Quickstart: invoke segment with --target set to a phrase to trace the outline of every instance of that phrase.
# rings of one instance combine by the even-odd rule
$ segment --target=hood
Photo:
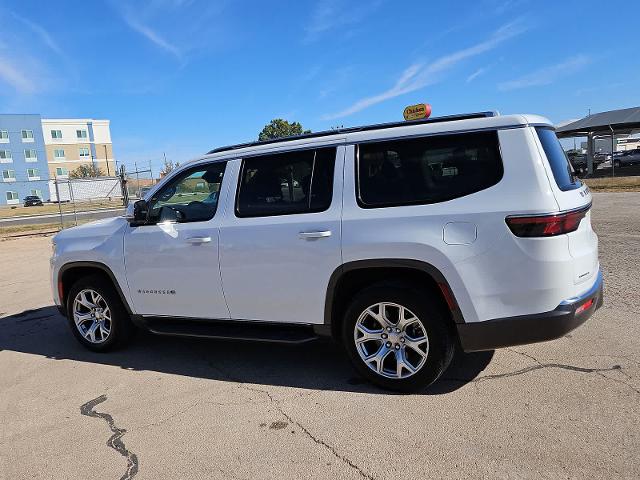
[[[126,219],[122,216],[118,216],[105,219],[101,219],[78,226],[62,230],[53,237],[53,242],[57,243],[61,241],[85,238],[109,237],[119,232],[124,232],[124,229],[128,223]]]

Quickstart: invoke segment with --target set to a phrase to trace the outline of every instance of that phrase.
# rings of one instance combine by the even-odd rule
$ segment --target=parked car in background
[[[588,171],[587,155],[583,154],[579,154],[575,155],[569,155],[569,159],[572,166],[575,172],[580,173],[584,173]],[[593,168],[594,170],[598,168],[598,166],[604,162],[604,157],[596,155],[593,160]]]
[[[25,207],[32,206],[42,206],[43,204],[42,200],[38,196],[34,195],[29,195],[24,198],[24,203],[23,203]]]
[[[640,164],[640,148],[634,149],[621,152],[619,156],[614,154],[614,165],[616,168],[624,166],[628,166],[638,164]]]

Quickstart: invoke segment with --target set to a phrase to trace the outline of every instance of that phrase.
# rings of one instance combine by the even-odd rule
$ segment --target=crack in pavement
[[[479,383],[482,381],[521,375],[536,370],[547,368],[555,368],[584,373],[594,373],[603,378],[623,385],[627,387],[636,393],[640,394],[640,390],[627,382],[604,375],[604,372],[613,371],[617,371],[629,379],[631,378],[624,370],[621,365],[613,365],[612,367],[600,368],[589,368],[581,367],[558,363],[542,363],[535,357],[526,353],[510,348],[504,348],[506,350],[532,360],[537,365],[528,367],[512,372],[502,374],[490,375],[479,377],[471,381],[474,383]]]
[[[363,478],[370,480],[374,480],[373,476],[365,472],[357,465],[347,457],[339,453],[336,448],[330,445],[313,435],[306,427],[286,413],[279,404],[268,391],[247,386],[243,384],[238,386],[238,387],[246,390],[265,394],[281,415],[290,423],[295,425],[309,438],[314,442],[330,451],[330,453],[353,469]]]
[[[331,454],[354,470],[363,478],[370,480],[375,480],[373,476],[367,473],[347,457],[339,453],[336,448],[315,436],[303,425],[299,422],[295,420],[283,410],[278,401],[274,399],[270,392],[266,390],[248,386],[242,380],[231,375],[224,371],[210,360],[209,365],[212,369],[216,370],[222,375],[232,381],[238,383],[237,388],[266,395],[270,403],[274,405],[278,412],[290,423],[295,425],[309,438],[315,443],[327,449]]]
[[[598,373],[607,371],[620,370],[622,366],[618,365],[614,365],[613,367],[601,368],[588,368],[569,365],[556,363],[538,363],[538,364],[520,369],[515,371],[501,374],[487,375],[476,378],[471,382],[480,383],[484,381],[492,380],[502,378],[506,378],[521,375],[536,370],[548,368],[555,368],[584,373]]]
[[[135,454],[126,449],[124,442],[121,439],[127,430],[116,427],[113,418],[110,414],[98,412],[92,409],[97,405],[107,400],[107,396],[104,394],[96,398],[87,402],[80,407],[81,414],[89,417],[102,418],[108,425],[113,434],[107,441],[107,446],[115,450],[127,459],[127,469],[124,475],[121,476],[120,480],[130,480],[137,474],[139,465],[137,457]]]

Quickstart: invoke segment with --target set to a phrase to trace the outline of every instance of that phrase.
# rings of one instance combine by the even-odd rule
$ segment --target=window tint
[[[537,127],[536,130],[546,156],[550,165],[557,185],[563,191],[571,190],[581,187],[582,183],[575,177],[572,167],[560,143],[557,138],[554,130],[550,128]]]
[[[324,148],[322,149],[298,151],[244,159],[236,205],[236,215],[240,217],[267,216],[325,211],[331,204],[333,189],[333,177],[335,164],[336,148]]]
[[[149,200],[149,215],[150,223],[166,221],[186,222],[205,221],[210,220],[215,214],[218,202],[220,189],[225,169],[226,163],[216,163],[195,167],[180,174],[166,185]]]
[[[467,195],[485,189],[498,183],[502,177],[503,171],[496,132],[480,132],[473,133],[436,136],[362,144],[358,146],[358,202],[361,206],[370,208],[377,207],[436,203]]]

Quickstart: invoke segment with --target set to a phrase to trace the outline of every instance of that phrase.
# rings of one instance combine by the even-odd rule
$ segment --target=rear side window
[[[571,165],[553,129],[542,127],[535,127],[544,151],[553,173],[557,185],[562,191],[566,191],[579,188],[583,185],[575,176]]]
[[[244,159],[236,203],[236,216],[241,217],[251,217],[296,214],[324,211],[329,208],[332,200],[336,147],[311,150],[297,151]]]
[[[403,140],[367,143],[358,146],[357,174],[358,178],[358,202],[361,207],[369,208],[442,202],[474,193],[490,187],[498,183],[503,175],[503,167],[500,155],[497,131],[434,136]]]

